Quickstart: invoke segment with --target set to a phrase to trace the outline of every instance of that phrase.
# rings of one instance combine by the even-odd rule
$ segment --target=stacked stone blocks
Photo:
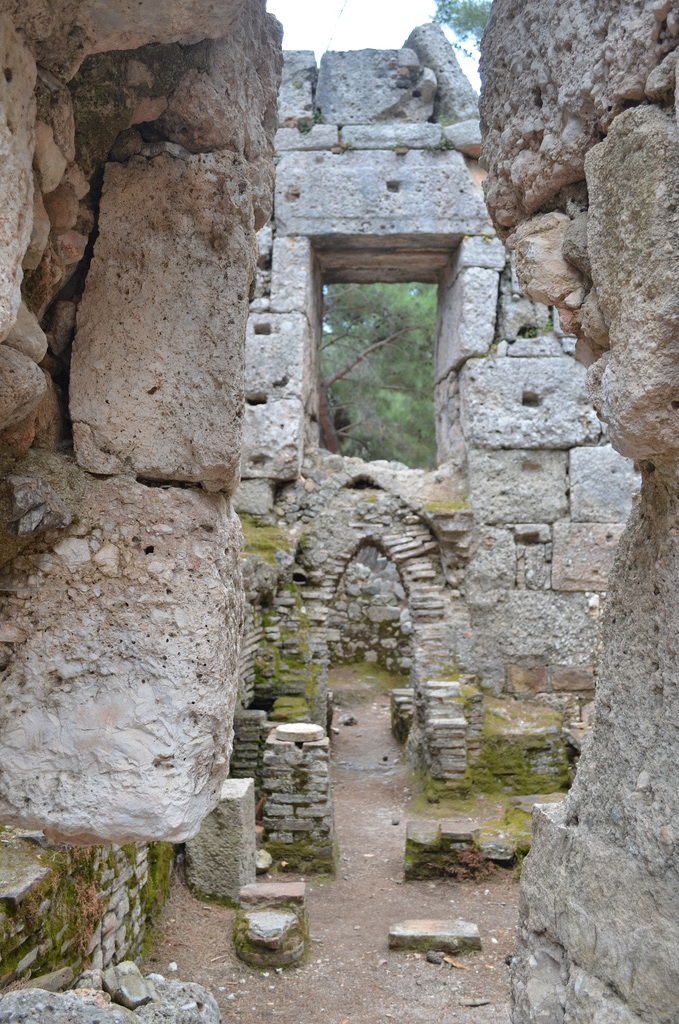
[[[276,860],[284,860],[290,869],[312,870],[334,873],[336,852],[329,758],[329,741],[327,737],[315,741],[298,743],[281,740],[273,729],[267,740],[264,757],[262,787],[264,798],[263,824],[264,828],[264,846]]]
[[[130,844],[124,847],[100,846],[85,850],[57,845],[52,847],[36,834],[27,839],[6,831],[0,879],[0,988],[69,965],[76,976],[84,964],[98,969],[140,955],[148,929],[156,920],[168,891],[174,849],[168,844]]]

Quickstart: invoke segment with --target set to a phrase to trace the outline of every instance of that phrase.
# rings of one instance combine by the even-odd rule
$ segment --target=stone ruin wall
[[[243,478],[235,502],[253,526],[246,533],[248,599],[240,704],[261,710],[245,716],[244,764],[262,763],[255,715],[273,707],[273,721],[300,716],[324,723],[327,664],[366,657],[412,676],[424,732],[427,715],[426,678],[457,671],[481,681],[487,692],[540,702],[562,714],[565,725],[590,719],[598,657],[598,626],[612,558],[638,484],[633,464],[614,451],[586,393],[585,370],[574,358],[576,340],[544,293],[527,298],[482,205],[477,101],[439,27],[416,28],[402,50],[326,53],[318,69],[312,52],[286,51],[275,145],[277,169],[273,219],[261,232],[257,280],[247,331]],[[435,398],[439,469],[432,473],[318,453],[318,352],[324,283],[413,280],[438,283],[439,302],[435,349]],[[399,591],[385,601],[364,595],[353,579],[365,550],[387,560]],[[256,553],[264,542],[280,547],[277,555]],[[373,620],[395,623],[390,632]],[[301,624],[309,631],[300,644]]]
[[[558,808],[537,807],[533,821],[533,846],[522,873],[519,939],[512,968],[513,1022],[659,1024],[677,1020],[679,997],[677,902],[677,675],[677,414],[679,386],[677,363],[677,290],[679,146],[676,111],[676,71],[679,36],[679,8],[671,0],[610,2],[495,0],[482,47],[482,120],[487,202],[497,230],[515,252],[519,279],[527,295],[557,304],[561,318],[577,336],[577,355],[588,365],[587,389],[617,451],[640,462],[642,492],[618,547],[603,622],[593,730],[568,799]]]
[[[217,799],[228,768],[237,685],[243,603],[240,563],[241,529],[230,499],[238,481],[241,442],[245,328],[257,257],[256,234],[270,213],[281,29],[260,0],[158,4],[58,3],[8,2],[1,4],[0,168],[3,220],[0,236],[0,510],[1,524],[0,637],[2,716],[0,723],[0,878],[0,985],[43,972],[53,963],[107,962],[139,953],[148,922],[163,901],[172,847],[147,840],[181,841],[194,834]],[[73,844],[102,844],[83,854]]]

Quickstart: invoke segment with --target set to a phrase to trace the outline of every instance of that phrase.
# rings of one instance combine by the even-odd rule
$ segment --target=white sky
[[[301,49],[314,50],[318,61],[326,49],[343,50],[370,48],[383,49],[400,48],[414,27],[430,21],[436,9],[435,0],[268,0],[267,9],[281,21],[285,30],[283,45],[284,49]],[[463,57],[458,52],[458,58],[467,76],[478,91],[480,87],[476,60]]]

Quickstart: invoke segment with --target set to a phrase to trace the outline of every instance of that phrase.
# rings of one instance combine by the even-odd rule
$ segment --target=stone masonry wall
[[[485,691],[541,702],[568,722],[587,720],[598,666],[598,629],[612,558],[639,481],[632,464],[613,449],[588,397],[584,369],[576,360],[573,324],[555,309],[547,292],[526,293],[481,204],[480,136],[473,93],[455,76],[456,58],[437,26],[416,28],[404,50],[326,54],[318,69],[312,53],[287,52],[279,100],[280,128],[276,136],[277,182],[272,223],[260,232],[260,258],[247,338],[245,457],[236,507],[283,532],[301,582],[297,590],[309,617],[311,642],[320,663],[390,649],[368,641],[366,619],[392,615],[394,633],[381,638],[402,649],[401,615],[412,632],[397,669],[409,662],[416,691],[439,670],[453,667],[481,680]],[[318,343],[324,283],[413,280],[438,283],[434,394],[439,470],[417,475],[401,466],[354,465],[317,454]],[[390,538],[389,551],[427,546],[416,594],[399,578],[405,596],[383,603],[380,593],[362,595],[353,558],[370,538],[384,543],[391,520],[400,539]],[[258,658],[271,679],[281,608],[292,599],[281,579],[273,607],[253,612],[240,698],[247,707],[263,681],[254,668]],[[347,471],[364,493],[336,485]]]
[[[484,159],[489,169],[486,197],[495,224],[516,254],[517,274],[528,297],[557,304],[561,321],[577,334],[577,354],[586,363],[588,392],[617,452],[640,461],[642,492],[618,547],[604,614],[593,732],[583,751],[573,789],[560,807],[536,809],[532,849],[523,869],[518,944],[512,968],[513,1024],[610,1021],[658,1024],[676,1019],[679,994],[677,923],[671,912],[679,894],[676,854],[677,769],[676,540],[677,478],[677,261],[679,233],[675,198],[679,180],[675,84],[679,19],[676,4],[628,0],[621,4],[606,3],[496,0],[482,45]],[[577,497],[583,522],[591,515],[594,479]],[[582,562],[591,558],[588,526],[582,526]],[[569,579],[574,567],[564,564],[562,578]],[[581,450],[582,472],[591,453]]]
[[[2,886],[0,890],[0,988],[69,966],[75,978],[83,967],[99,968],[140,955],[168,892],[173,849],[169,844],[130,844],[124,847],[102,846],[84,849],[46,843],[41,837],[28,837],[5,830],[2,834]]]
[[[400,581],[395,565],[375,548],[363,548],[350,562],[340,583],[328,619],[327,637],[329,662],[333,665],[361,661],[374,662],[397,674],[407,672],[411,666],[411,640],[412,626],[405,591]]]

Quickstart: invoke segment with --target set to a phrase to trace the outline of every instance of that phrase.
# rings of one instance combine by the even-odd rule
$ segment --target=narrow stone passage
[[[343,701],[342,715],[351,710],[358,724],[339,727],[339,734],[333,736],[334,799],[340,856],[336,880],[307,878],[312,952],[305,967],[267,975],[252,971],[233,956],[231,940],[233,911],[205,906],[194,899],[177,879],[164,916],[164,937],[143,968],[166,974],[169,962],[177,963],[179,977],[206,985],[218,999],[224,1023],[236,1018],[244,1024],[272,1020],[287,1024],[387,1024],[391,1021],[425,1024],[465,1021],[475,1024],[509,1024],[508,970],[503,959],[512,951],[518,887],[512,872],[498,869],[489,878],[468,882],[447,881],[402,883],[406,820],[419,816],[407,809],[414,788],[389,729],[389,695],[351,677],[351,670],[343,670],[340,684],[352,688],[335,694]],[[414,918],[460,918],[478,923],[484,950],[458,958],[468,970],[429,964],[421,954],[387,952],[387,933],[391,923]],[[488,998],[489,1004],[472,1008],[461,1001]],[[487,818],[498,813],[487,798]]]

